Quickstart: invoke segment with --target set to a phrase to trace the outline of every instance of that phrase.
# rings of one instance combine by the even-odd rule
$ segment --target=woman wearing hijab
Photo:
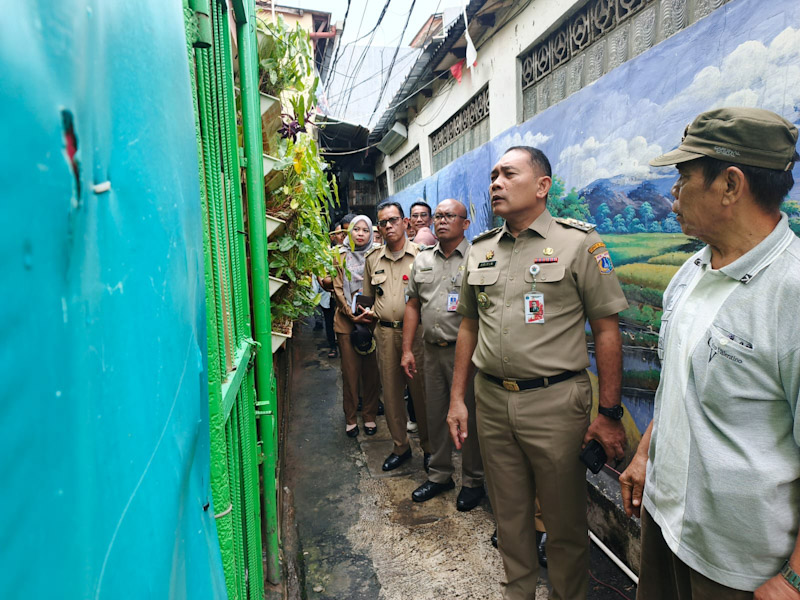
[[[366,254],[372,246],[372,221],[364,215],[359,215],[350,222],[347,237],[339,250],[339,265],[334,282],[334,292],[337,302],[334,325],[340,351],[343,386],[343,405],[346,421],[346,433],[348,437],[356,437],[359,432],[357,421],[359,378],[362,384],[364,429],[367,435],[374,435],[377,430],[376,419],[380,386],[376,356],[374,344],[368,329],[359,325],[365,325],[370,321],[354,315],[351,308],[353,298],[363,290],[363,277]]]

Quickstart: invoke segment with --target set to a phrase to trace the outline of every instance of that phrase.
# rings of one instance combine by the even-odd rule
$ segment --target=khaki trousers
[[[410,447],[407,429],[407,416],[404,399],[404,388],[408,385],[412,398],[417,420],[420,443],[425,453],[430,452],[425,403],[424,374],[421,328],[419,329],[412,348],[416,361],[418,371],[413,379],[409,380],[405,375],[400,365],[402,354],[402,329],[384,327],[378,324],[373,332],[377,343],[378,361],[387,424],[394,443],[393,453],[399,455],[405,453]]]
[[[707,578],[684,563],[671,551],[664,540],[660,527],[643,507],[641,513],[641,550],[639,582],[636,600],[749,600],[753,598],[753,592],[732,589]]]
[[[454,365],[455,345],[441,347],[434,344],[424,343],[424,364],[427,417],[427,423],[432,453],[428,480],[438,483],[446,483],[452,476],[454,471],[452,455],[454,447],[446,420],[448,412]],[[483,485],[484,475],[476,424],[474,388],[473,381],[470,381],[465,394],[465,401],[468,411],[468,437],[462,447],[462,486],[478,487]]]
[[[538,566],[534,520],[538,496],[547,533],[548,578],[552,586],[552,600],[585,600],[587,596],[588,544],[586,467],[578,459],[583,438],[588,427],[592,393],[589,376],[585,373],[548,387],[516,392],[508,391],[478,374],[475,379],[478,431],[490,498],[498,529],[498,545],[505,568],[506,580],[503,584],[505,600],[534,600],[538,577]]]
[[[375,422],[378,408],[380,388],[377,360],[375,351],[367,355],[362,355],[356,352],[352,344],[350,334],[344,333],[337,333],[337,339],[340,351],[340,361],[343,385],[343,407],[347,425],[357,424],[357,411],[360,380],[363,397],[362,414],[364,422]]]

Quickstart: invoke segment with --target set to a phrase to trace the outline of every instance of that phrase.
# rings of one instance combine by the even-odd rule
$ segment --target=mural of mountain
[[[585,188],[579,191],[579,195],[586,199],[591,214],[596,215],[601,204],[606,204],[610,210],[612,216],[623,212],[626,207],[632,203],[622,190],[616,189],[610,181],[606,179],[602,179],[594,182]]]
[[[644,202],[650,203],[652,209],[655,217],[658,220],[664,219],[671,211],[672,207],[672,199],[661,194],[654,184],[650,181],[646,181],[628,193],[627,196],[634,205],[638,211],[641,206]]]
[[[663,220],[671,211],[672,199],[661,192],[659,188],[663,189],[664,185],[658,186],[652,181],[648,180],[634,186],[629,185],[623,186],[615,185],[612,180],[602,179],[594,182],[580,191],[579,195],[586,199],[591,215],[597,215],[600,205],[605,204],[610,211],[609,217],[622,213],[628,206],[632,206],[638,212],[643,203],[648,202],[652,209],[656,220]],[[675,178],[666,178],[662,180],[671,187]]]

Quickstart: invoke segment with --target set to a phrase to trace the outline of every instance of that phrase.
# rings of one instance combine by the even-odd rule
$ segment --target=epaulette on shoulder
[[[435,245],[432,245],[418,244],[419,248],[419,251],[422,252],[428,250],[433,250],[435,247]]]
[[[376,245],[374,246],[365,253],[365,258],[369,256],[375,252],[375,251],[380,249],[384,246],[382,244],[380,245]]]
[[[559,223],[563,225],[575,228],[585,232],[589,232],[595,229],[596,225],[591,223],[585,222],[577,219],[571,218],[556,218],[555,220]]]
[[[473,244],[481,240],[489,237],[499,232],[503,227],[497,227],[492,229],[485,231],[477,235],[472,241]]]

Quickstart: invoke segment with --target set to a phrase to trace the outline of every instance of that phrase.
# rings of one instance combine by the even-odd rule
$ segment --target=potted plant
[[[313,285],[313,277],[334,273],[334,257],[330,250],[329,231],[329,207],[338,205],[338,190],[335,179],[327,175],[325,163],[321,159],[317,145],[309,133],[300,133],[293,142],[289,137],[283,141],[285,156],[292,159],[285,172],[285,182],[269,201],[276,207],[280,207],[287,219],[284,232],[269,242],[270,268],[273,276],[285,279],[289,282],[274,298],[272,305],[273,322],[278,326],[313,313],[319,301],[319,297]]]
[[[276,137],[275,133],[281,118],[281,102],[279,98],[284,94],[303,93],[307,88],[309,79],[316,80],[313,76],[313,51],[307,34],[298,23],[294,29],[289,27],[279,15],[277,21],[269,23],[259,20],[257,26],[259,71],[259,87],[262,111],[262,129],[265,151],[269,154],[275,150]]]

